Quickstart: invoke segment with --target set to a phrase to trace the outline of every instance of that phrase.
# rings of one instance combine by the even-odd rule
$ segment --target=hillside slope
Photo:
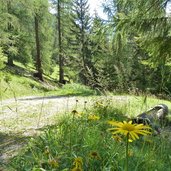
[[[34,77],[33,78],[34,69],[30,67],[27,67],[19,63],[15,63],[15,66],[11,67],[7,67],[7,65],[2,71],[1,69],[0,82],[0,98],[3,99],[13,98],[25,96],[42,95],[42,96],[53,95],[69,95],[73,94],[78,95],[90,95],[95,93],[96,92],[92,90],[88,87],[81,85],[72,83],[72,84],[61,85],[52,77],[54,77],[54,73],[52,73],[52,76],[44,75],[44,82],[41,81]]]

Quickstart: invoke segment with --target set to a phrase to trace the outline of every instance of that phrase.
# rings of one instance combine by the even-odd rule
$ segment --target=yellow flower
[[[82,158],[81,157],[77,157],[76,159],[75,157],[73,164],[75,167],[76,168],[77,168],[81,169],[83,164]]]
[[[114,126],[115,126],[116,121],[107,121],[108,124]]]
[[[89,156],[94,159],[100,160],[100,155],[97,153],[99,152],[93,151],[91,152],[90,152]]]
[[[71,171],[83,171],[83,169],[74,167]]]
[[[145,135],[150,134],[152,133],[148,131],[151,129],[149,126],[148,126],[141,124],[132,124],[132,121],[126,122],[127,121],[120,122],[116,122],[112,121],[109,123],[117,128],[112,128],[108,130],[112,131],[113,136],[114,135],[119,133],[129,137],[131,140],[135,140],[139,138],[139,135]]]
[[[44,152],[44,154],[49,155],[50,153],[50,151],[48,146],[46,146]]]
[[[54,159],[49,159],[51,160],[48,160],[49,165],[54,168],[55,168],[59,167],[59,163],[58,160]]]
[[[89,115],[88,118],[88,120],[99,120],[101,118],[99,116],[93,115]]]

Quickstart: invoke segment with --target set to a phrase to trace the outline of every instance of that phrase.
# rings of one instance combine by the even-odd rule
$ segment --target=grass
[[[72,112],[62,117],[58,121],[56,125],[46,128],[42,134],[39,137],[31,139],[27,147],[23,150],[21,154],[16,157],[10,162],[9,167],[11,169],[23,171],[33,170],[36,171],[42,170],[51,171],[69,171],[76,167],[76,162],[80,164],[80,170],[89,171],[120,171],[124,170],[125,162],[125,142],[124,137],[120,137],[121,141],[119,139],[113,138],[108,130],[111,126],[107,124],[107,121],[112,120],[122,121],[127,119],[126,113],[139,111],[155,103],[162,102],[171,106],[170,102],[160,100],[152,98],[147,98],[144,102],[144,97],[140,97],[128,96],[128,97],[125,103],[115,103],[119,100],[114,101],[105,99],[105,97],[101,97],[101,99],[96,99],[91,107],[85,108],[82,110],[76,109]],[[157,136],[151,135],[143,137],[140,137],[140,139],[129,144],[129,170],[142,171],[164,171],[162,170],[170,171],[171,159],[170,155],[171,151],[170,147],[171,143],[170,135],[170,131],[165,130],[162,134]]]
[[[36,79],[32,77],[31,73],[35,71],[34,70],[31,66],[26,67],[23,65],[17,62],[15,62],[15,66],[13,67],[6,67],[5,69],[1,70],[0,87],[0,95],[1,99],[5,99],[24,96],[48,96],[52,95],[56,96],[63,95],[70,96],[68,95],[86,96],[94,94],[96,94],[97,93],[89,88],[89,87],[78,84],[73,83],[71,84],[67,84],[62,86],[55,82],[52,78],[45,76],[45,81],[41,82]],[[55,72],[56,74],[56,69]]]

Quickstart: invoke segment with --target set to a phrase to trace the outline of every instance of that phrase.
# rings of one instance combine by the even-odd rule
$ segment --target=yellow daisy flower
[[[83,162],[81,157],[77,157],[76,159],[75,157],[73,164],[75,167],[76,168],[82,168]]]
[[[129,136],[130,139],[134,140],[139,139],[139,135],[145,135],[150,134],[152,133],[148,131],[151,129],[149,126],[141,124],[132,124],[132,121],[127,122],[125,121],[121,122],[117,122],[111,121],[110,123],[111,125],[117,127],[115,128],[108,129],[113,132],[111,133],[114,135],[119,133],[125,135],[125,136]]]

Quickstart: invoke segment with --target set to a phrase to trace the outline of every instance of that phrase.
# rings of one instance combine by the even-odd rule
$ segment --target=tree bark
[[[60,16],[61,9],[60,0],[58,0],[57,7],[58,12],[57,19],[58,23],[57,27],[58,33],[58,37],[59,53],[59,82],[63,84],[64,82],[64,67],[63,69],[64,65],[64,61],[62,51],[62,41],[61,26],[61,14]]]
[[[39,22],[38,17],[39,16],[35,15],[35,33],[36,47],[36,54],[37,52],[36,57],[36,65],[37,73],[34,75],[37,77],[42,81],[43,81],[43,73],[42,66],[41,62],[42,64],[40,52],[40,47],[39,32]]]

